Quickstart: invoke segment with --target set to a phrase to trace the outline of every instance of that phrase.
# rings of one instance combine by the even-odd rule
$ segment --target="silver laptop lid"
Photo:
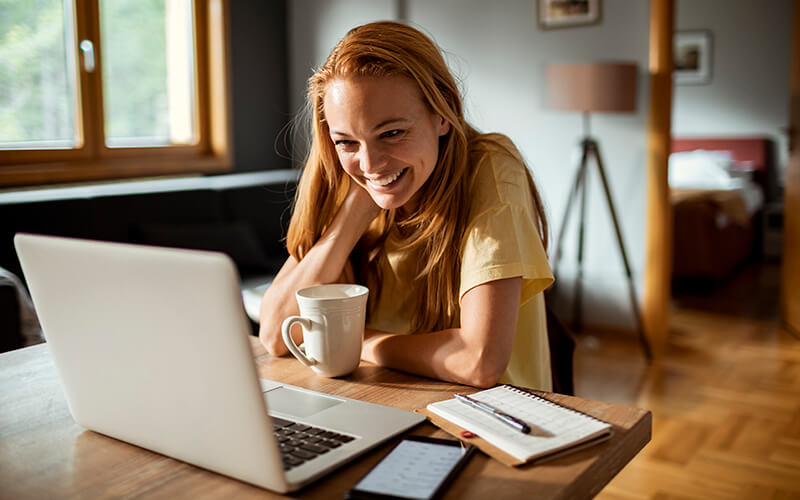
[[[227,255],[211,252],[159,248],[22,234],[15,236],[15,246],[74,420],[83,427],[274,491],[285,492],[288,488],[254,365],[248,340],[249,326],[243,307],[235,267]]]

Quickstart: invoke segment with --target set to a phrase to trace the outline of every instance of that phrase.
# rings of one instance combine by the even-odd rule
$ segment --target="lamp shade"
[[[556,64],[548,66],[546,74],[547,104],[550,108],[569,111],[592,112],[634,112],[636,107],[637,68],[635,63]]]

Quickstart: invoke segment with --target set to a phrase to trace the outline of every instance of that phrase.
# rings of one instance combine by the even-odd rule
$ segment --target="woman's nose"
[[[361,151],[360,165],[363,172],[369,174],[379,172],[385,162],[384,155],[378,146],[364,146]]]

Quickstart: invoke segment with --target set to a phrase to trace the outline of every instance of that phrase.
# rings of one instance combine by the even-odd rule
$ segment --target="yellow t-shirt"
[[[499,279],[521,277],[523,281],[517,328],[510,362],[500,382],[549,391],[552,387],[543,290],[554,281],[537,228],[533,202],[526,175],[524,163],[509,139],[503,138],[504,144],[514,155],[494,147],[473,155],[471,159],[476,165],[471,182],[471,195],[468,225],[462,245],[459,297],[475,286]],[[367,319],[367,327],[376,330],[404,334],[410,333],[415,293],[414,280],[416,265],[402,249],[402,243],[390,235],[385,244],[387,258],[383,263],[381,290],[378,303]]]

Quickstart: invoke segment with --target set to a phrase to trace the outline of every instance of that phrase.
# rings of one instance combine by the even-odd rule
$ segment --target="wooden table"
[[[149,498],[268,498],[281,496],[83,429],[72,421],[46,343],[0,355],[0,498],[95,498],[143,496]],[[554,400],[607,421],[614,426],[614,435],[610,441],[543,464],[516,468],[507,467],[481,453],[475,455],[446,493],[444,499],[559,498],[589,498],[601,490],[649,441],[651,432],[651,413],[641,409],[552,394]],[[454,391],[471,392],[475,389],[410,375],[364,363],[351,375],[342,379],[329,379],[317,376],[292,358],[273,358],[253,339],[253,350],[260,376],[319,391],[412,410],[451,396]],[[340,498],[396,443],[394,439],[296,493],[292,497],[321,499]],[[450,437],[428,421],[412,429],[413,434]]]

